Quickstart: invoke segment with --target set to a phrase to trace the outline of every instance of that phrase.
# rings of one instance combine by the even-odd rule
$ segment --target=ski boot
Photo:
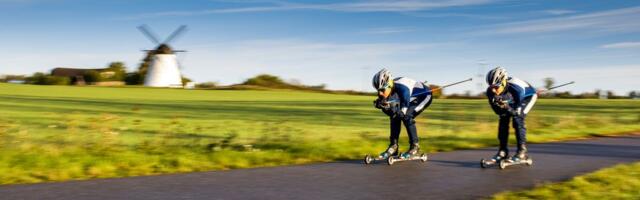
[[[365,164],[370,164],[374,161],[385,160],[390,157],[398,156],[398,152],[399,152],[397,143],[393,143],[389,145],[389,146],[384,152],[380,153],[378,157],[374,158],[368,154],[366,155],[364,160]]]
[[[410,149],[407,151],[401,154],[401,158],[406,159],[410,158],[414,156],[418,153],[420,148],[419,145],[420,144],[415,143],[410,145]]]
[[[526,145],[522,144],[518,145],[518,149],[515,155],[513,156],[509,159],[502,160],[500,163],[500,168],[503,169],[509,166],[514,165],[525,164],[529,166],[533,164],[532,158],[528,156],[527,151]]]
[[[406,152],[403,153],[399,156],[392,156],[387,158],[387,162],[390,166],[391,165],[395,162],[402,161],[417,160],[421,160],[422,162],[426,162],[428,158],[426,154],[424,152],[422,155],[418,156],[419,150],[420,148],[418,143],[413,143],[415,144],[411,144],[410,149]]]
[[[386,150],[379,155],[379,158],[384,159],[385,159],[392,156],[397,156],[399,151],[398,148],[398,144],[391,144]]]
[[[499,163],[503,160],[507,159],[508,157],[508,151],[503,149],[501,149],[490,159],[481,159],[481,167],[483,168],[487,168],[497,164],[498,163]]]

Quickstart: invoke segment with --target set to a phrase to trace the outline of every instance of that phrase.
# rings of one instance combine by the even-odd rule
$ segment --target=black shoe
[[[513,156],[512,160],[516,161],[523,160],[527,159],[528,157],[527,149],[525,144],[520,144],[522,145],[518,145],[518,151],[517,149],[516,155]]]
[[[500,149],[502,150],[500,150],[493,156],[492,161],[497,162],[501,160],[506,159],[508,156],[508,151],[504,150]]]
[[[398,145],[396,144],[390,144],[388,148],[383,152],[380,155],[380,157],[385,159],[389,157],[390,156],[397,156],[398,154]]]
[[[418,154],[419,152],[420,147],[418,143],[415,143],[410,145],[410,149],[402,154],[402,157],[405,158],[409,158]]]

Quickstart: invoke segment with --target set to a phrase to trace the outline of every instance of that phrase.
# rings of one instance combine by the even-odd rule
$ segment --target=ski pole
[[[432,89],[430,90],[433,91],[440,90],[444,88],[459,84],[470,81],[472,81],[472,78],[467,79],[462,81],[460,81],[446,85],[442,86]]]
[[[547,92],[548,91],[558,88],[568,85],[576,83],[574,82],[576,81],[573,81],[559,85],[544,89],[538,90],[537,93]]]

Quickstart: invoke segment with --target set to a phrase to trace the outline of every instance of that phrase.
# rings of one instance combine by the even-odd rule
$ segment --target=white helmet
[[[505,69],[501,67],[496,67],[487,73],[486,77],[486,81],[489,86],[496,86],[503,83],[506,79],[507,79],[508,75]]]
[[[388,85],[392,80],[392,76],[390,71],[386,69],[383,68],[383,69],[376,73],[373,78],[372,82],[373,86],[376,90],[384,89],[384,88],[388,87]]]

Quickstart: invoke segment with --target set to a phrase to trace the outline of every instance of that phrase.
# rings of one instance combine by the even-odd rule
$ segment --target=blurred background
[[[394,75],[408,77],[436,86],[471,78],[475,81],[446,88],[417,120],[421,146],[428,152],[496,146],[497,119],[484,98],[486,72],[496,66],[505,67],[511,75],[527,81],[540,89],[571,81],[576,83],[544,94],[527,118],[529,141],[536,143],[640,131],[640,103],[637,99],[640,82],[640,6],[637,1],[547,1],[523,2],[496,0],[386,1],[264,1],[200,0],[186,2],[160,1],[0,0],[0,35],[3,39],[0,52],[0,87],[0,184],[28,183],[228,169],[358,159],[369,153],[381,152],[388,144],[388,118],[374,107],[371,81],[372,75],[383,67],[390,69]],[[403,146],[407,140],[404,132],[400,137]]]
[[[383,67],[389,68],[394,74],[441,84],[469,77],[477,77],[495,66],[506,67],[513,75],[541,87],[544,78],[551,77],[562,83],[573,80],[581,83],[565,89],[576,94],[599,89],[623,96],[638,88],[640,40],[638,33],[640,9],[637,1],[617,1],[605,3],[597,1],[551,1],[523,2],[492,0],[390,1],[268,1],[198,0],[185,2],[149,1],[109,1],[95,2],[64,0],[10,0],[0,2],[0,21],[3,25],[0,37],[5,38],[2,47],[3,57],[0,61],[0,74],[15,75],[31,75],[36,72],[50,73],[53,68],[105,68],[112,62],[122,62],[128,72],[137,71],[146,55],[140,51],[157,47],[135,28],[145,23],[162,41],[181,25],[188,25],[189,30],[171,43],[172,48],[189,51],[176,56],[181,63],[183,75],[195,82],[216,82],[222,85],[236,84],[256,75],[265,73],[308,85],[326,85],[327,89],[372,91],[369,81],[373,73]],[[450,88],[445,93],[476,94],[483,91],[481,78],[476,78],[476,83]]]

